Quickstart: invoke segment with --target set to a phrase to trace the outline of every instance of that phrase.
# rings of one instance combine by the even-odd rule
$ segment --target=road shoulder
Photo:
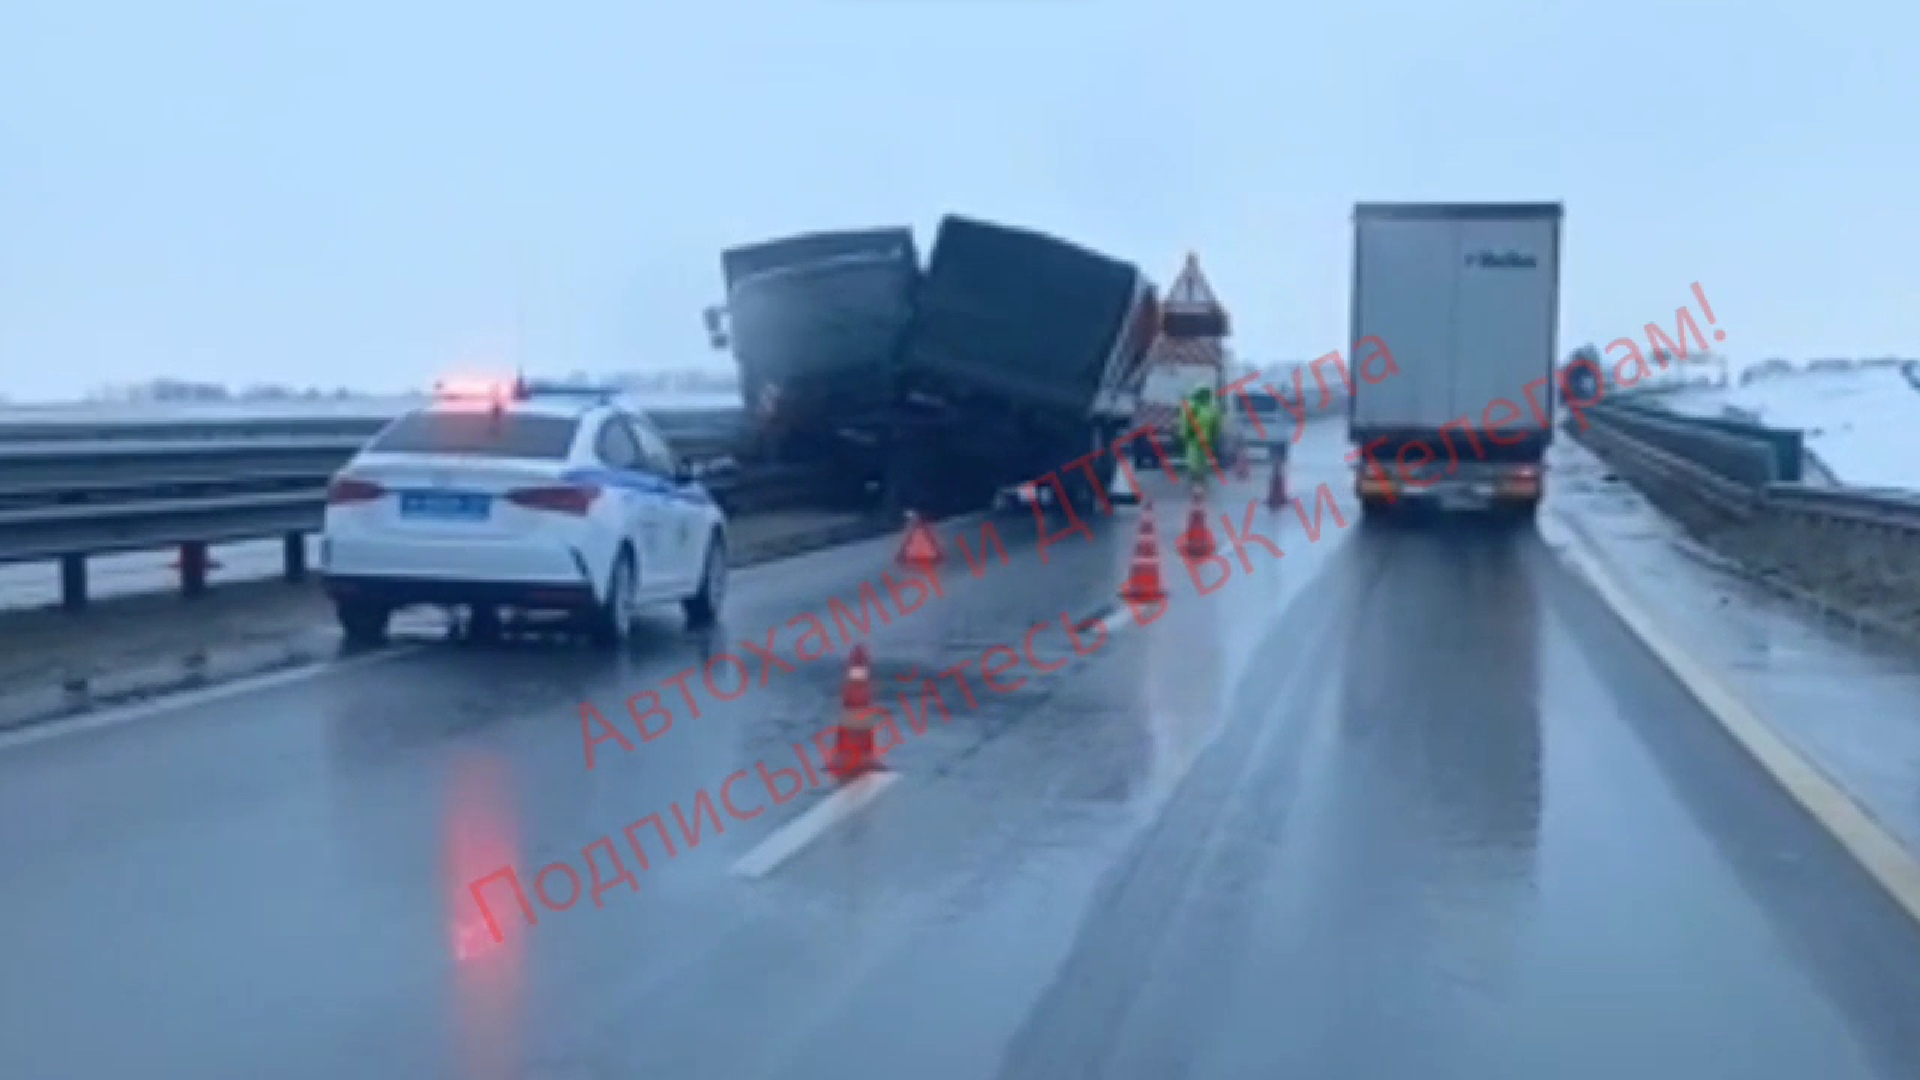
[[[1818,625],[1752,586],[1687,558],[1679,532],[1629,489],[1599,490],[1590,474],[1541,523],[1549,546],[1575,570],[1728,733],[1801,807],[1835,837],[1916,923],[1920,923],[1920,736],[1910,721],[1920,714],[1920,659]]]
[[[53,608],[0,611],[0,733],[255,677],[296,670],[340,658],[343,651],[330,606],[314,578],[299,582],[257,578],[213,583],[206,593],[189,599],[174,592],[139,593],[102,600],[76,614]],[[735,524],[736,566],[752,566],[882,534],[887,523],[866,517],[814,511],[785,511],[741,518]],[[425,608],[398,629],[403,633],[444,634],[444,620]]]

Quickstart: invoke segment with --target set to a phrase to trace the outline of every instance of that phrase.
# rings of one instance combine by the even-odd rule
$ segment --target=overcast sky
[[[1309,357],[1344,344],[1351,203],[1364,199],[1561,199],[1568,205],[1562,348],[1668,321],[1699,280],[1731,335],[1722,350],[1739,359],[1920,352],[1915,18],[1888,5],[1502,0],[1236,4],[1118,0],[900,0],[541,3],[340,0],[305,4],[8,0],[0,5],[0,393],[27,400],[158,375],[395,387],[519,352],[532,370],[683,365],[709,358],[698,310],[719,297],[717,251],[732,242],[818,228],[909,223],[926,232],[949,209],[1055,232],[1140,262],[1165,285],[1192,248],[1236,317],[1240,352],[1254,360]]]

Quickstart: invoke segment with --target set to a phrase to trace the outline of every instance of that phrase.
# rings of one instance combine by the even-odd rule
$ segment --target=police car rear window
[[[404,416],[379,436],[369,447],[372,452],[446,454],[501,458],[566,459],[573,441],[578,418],[548,415],[506,412],[496,415],[482,411],[433,410],[417,412]]]

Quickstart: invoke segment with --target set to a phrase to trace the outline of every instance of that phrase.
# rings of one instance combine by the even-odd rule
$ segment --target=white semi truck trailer
[[[1545,493],[1544,459],[1553,435],[1562,208],[1560,203],[1364,203],[1356,206],[1351,327],[1354,360],[1348,437],[1356,450],[1356,490],[1369,518],[1423,503],[1443,509],[1482,509],[1530,519]],[[1365,359],[1383,348],[1392,364]]]

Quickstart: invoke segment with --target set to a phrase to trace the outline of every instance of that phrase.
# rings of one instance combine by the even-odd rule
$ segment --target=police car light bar
[[[517,379],[512,381],[487,379],[452,378],[439,380],[435,384],[433,397],[442,400],[462,400],[500,403],[508,400],[523,399],[527,396],[524,382]]]

